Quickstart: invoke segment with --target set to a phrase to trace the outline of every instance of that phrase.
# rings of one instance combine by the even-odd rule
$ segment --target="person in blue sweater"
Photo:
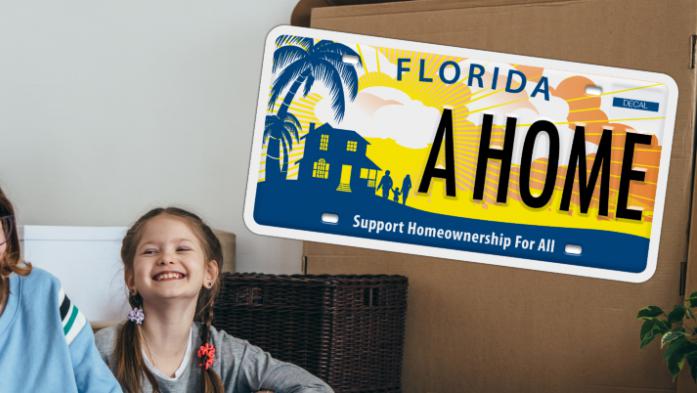
[[[6,392],[115,393],[122,392],[120,386],[100,356],[96,348],[91,328],[84,316],[63,291],[58,280],[47,272],[21,261],[19,242],[12,205],[0,188],[0,293],[0,390]]]

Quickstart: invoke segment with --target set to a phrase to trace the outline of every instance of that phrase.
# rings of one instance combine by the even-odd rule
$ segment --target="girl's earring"
[[[129,302],[132,306],[132,308],[129,312],[127,317],[129,321],[133,322],[137,325],[142,325],[144,320],[144,312],[142,308],[142,299],[140,295],[134,290],[129,290]]]

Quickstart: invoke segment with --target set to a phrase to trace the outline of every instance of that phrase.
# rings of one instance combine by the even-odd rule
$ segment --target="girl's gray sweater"
[[[276,393],[333,393],[332,389],[324,382],[298,366],[274,359],[270,354],[244,340],[233,337],[224,332],[211,327],[210,338],[212,343],[216,348],[216,360],[212,367],[220,376],[225,388],[225,393],[248,393],[263,390],[270,390]],[[166,380],[155,375],[161,393],[188,393],[201,391],[201,369],[197,365],[196,351],[201,344],[199,330],[202,326],[196,322],[193,326],[192,337],[193,356],[188,362],[188,366],[176,380]],[[114,372],[116,364],[113,354],[120,325],[99,330],[95,335],[97,347],[104,360]],[[152,393],[152,388],[145,376],[141,379],[144,393]]]

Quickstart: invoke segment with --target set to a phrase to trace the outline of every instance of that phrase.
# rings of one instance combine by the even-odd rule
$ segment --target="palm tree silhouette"
[[[283,145],[284,151],[292,149],[293,138],[285,137],[282,130],[288,130],[285,126],[281,127],[280,124],[286,124],[289,107],[299,90],[303,86],[303,97],[308,95],[316,79],[322,82],[329,88],[334,117],[338,122],[343,118],[346,106],[344,89],[351,100],[355,99],[358,89],[358,76],[353,64],[344,63],[344,55],[357,59],[356,65],[363,66],[360,56],[352,49],[345,45],[327,40],[321,40],[317,42],[310,38],[285,35],[281,35],[275,40],[278,47],[274,52],[273,71],[281,70],[272,85],[268,109],[272,109],[281,93],[287,88],[289,89],[275,117],[267,115],[265,131],[270,136],[267,148],[266,175],[273,179],[277,173],[284,180],[288,161],[284,158],[282,173],[278,173],[278,161],[281,145]],[[269,156],[277,158],[269,160]],[[298,140],[296,132],[294,139]],[[284,144],[278,144],[279,139]]]
[[[282,119],[278,114],[274,115],[267,115],[265,124],[264,135],[264,140],[267,144],[267,151],[266,180],[277,180],[282,174],[286,175],[288,167],[288,157],[293,144],[293,139],[299,140],[298,131],[301,127],[299,120],[292,113],[286,112]],[[280,174],[278,168],[280,147],[283,147],[283,159]],[[273,162],[269,167],[269,161]]]

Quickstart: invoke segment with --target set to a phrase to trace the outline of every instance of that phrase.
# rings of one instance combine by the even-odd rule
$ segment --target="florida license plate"
[[[246,224],[254,233],[553,272],[635,282],[649,280],[656,268],[678,92],[674,79],[663,74],[312,29],[281,26],[270,32],[265,47],[244,214]]]

